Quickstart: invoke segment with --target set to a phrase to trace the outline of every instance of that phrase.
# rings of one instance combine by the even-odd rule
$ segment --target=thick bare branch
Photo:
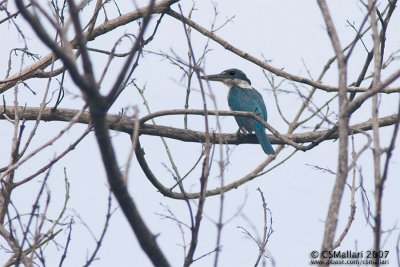
[[[338,158],[338,169],[335,184],[333,189],[326,219],[324,235],[321,251],[328,251],[332,250],[337,226],[340,205],[341,203],[345,184],[348,173],[348,150],[349,118],[349,114],[347,110],[348,101],[347,96],[347,63],[335,27],[326,2],[323,0],[318,0],[318,4],[322,13],[333,48],[337,57],[339,75],[338,79],[339,97],[339,110],[338,133],[339,137]],[[330,264],[326,262],[319,264],[319,266],[327,266]]]
[[[185,142],[190,142],[201,143],[205,142],[205,137],[204,132],[158,125],[144,124],[140,124],[140,135],[161,136]],[[242,144],[258,144],[257,140],[255,136],[251,134],[247,135],[242,135],[222,133],[213,133],[210,137],[210,142],[216,144],[233,144],[237,145]],[[129,117],[118,115],[107,115],[107,123],[112,131],[113,130],[126,133],[131,135],[133,132],[134,119]],[[62,121],[69,122],[80,110],[61,108],[54,110],[48,108],[44,108],[41,119],[44,121]],[[331,130],[320,130],[301,133],[283,135],[285,138],[297,143],[303,143],[312,142],[326,135]],[[22,115],[25,120],[36,120],[40,108],[26,107],[19,107],[19,112],[23,111]],[[358,134],[364,131],[368,131],[372,129],[372,122],[368,120],[364,122],[349,126],[353,134]],[[392,115],[383,117],[378,119],[379,126],[384,127],[396,124],[400,119],[397,113]],[[167,110],[169,111],[160,112],[158,116],[165,114],[172,114],[179,115],[183,114],[204,115],[204,110]],[[252,113],[244,112],[220,111],[215,111],[209,110],[208,115],[230,116],[239,115],[252,117]],[[0,120],[10,119],[14,119],[14,106],[6,106],[4,112],[4,107],[0,107]],[[84,112],[77,120],[78,123],[89,124],[91,120],[89,112]],[[285,144],[282,140],[272,135],[267,135],[273,144]],[[338,136],[337,132],[333,132],[326,140],[336,140]]]

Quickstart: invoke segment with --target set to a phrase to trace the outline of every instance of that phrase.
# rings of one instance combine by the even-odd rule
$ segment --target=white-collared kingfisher
[[[232,68],[224,71],[219,74],[203,76],[200,78],[211,81],[218,81],[223,83],[229,87],[228,100],[229,107],[233,111],[255,112],[262,120],[267,121],[267,112],[265,104],[261,94],[251,86],[251,82],[243,72],[237,69]],[[263,151],[267,154],[276,154],[266,134],[264,125],[257,121],[251,118],[242,116],[234,116],[239,126],[239,131],[244,130],[250,133],[254,131],[258,140],[262,147]]]

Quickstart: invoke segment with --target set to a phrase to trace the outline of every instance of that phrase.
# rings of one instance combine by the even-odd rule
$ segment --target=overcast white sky
[[[267,255],[275,260],[276,266],[308,266],[311,251],[320,249],[328,205],[335,175],[317,170],[308,165],[315,165],[337,171],[337,142],[328,141],[305,153],[299,152],[286,163],[237,189],[225,194],[224,221],[231,219],[244,203],[242,213],[224,226],[220,266],[253,266],[259,250],[253,241],[246,237],[237,226],[253,231],[245,217],[252,223],[261,235],[263,216],[258,187],[263,191],[272,214],[274,232],[267,246]],[[217,25],[234,16],[217,34],[235,46],[255,56],[269,60],[272,65],[292,73],[307,77],[305,63],[313,78],[317,78],[326,62],[334,54],[316,1],[279,0],[255,1],[222,0],[216,3],[218,12]],[[49,182],[52,193],[52,202],[49,215],[59,212],[64,195],[63,172],[65,166],[71,186],[71,195],[67,212],[75,221],[66,266],[79,266],[84,264],[86,255],[93,250],[95,242],[77,215],[88,225],[98,238],[103,227],[107,205],[108,186],[94,137],[90,135],[71,153],[53,168]],[[158,241],[172,266],[181,266],[183,257],[181,234],[175,222],[161,218],[157,213],[166,214],[165,206],[169,207],[179,219],[188,222],[188,211],[184,202],[165,198],[148,182],[137,163],[133,161],[129,182],[130,192],[153,233],[159,233]],[[186,88],[181,71],[166,60],[154,55],[145,54],[134,77],[139,86],[147,85],[145,93],[152,111],[183,108]],[[151,266],[122,214],[117,210],[111,220],[110,227],[99,254],[99,260],[92,266]],[[243,70],[251,81],[253,86],[261,92],[267,105],[270,125],[283,133],[288,129],[279,116],[270,87],[260,68],[233,54],[212,41],[203,70],[209,75],[234,67]],[[166,15],[154,40],[145,50],[174,54],[187,59],[187,44],[181,23]],[[253,169],[266,158],[259,145],[233,146],[225,175],[225,184],[237,180]],[[346,24],[346,20],[360,24],[365,12],[359,1],[337,0],[328,2],[343,46],[355,37],[354,30]],[[383,230],[395,227],[400,215],[399,196],[399,154],[397,149],[393,159],[384,195]],[[356,193],[357,210],[355,222],[339,250],[366,251],[372,249],[372,230],[367,224],[362,210],[360,192]],[[144,136],[140,139],[146,152],[146,158],[161,181],[168,185],[175,183],[165,165],[170,166],[159,138]],[[219,212],[219,196],[207,199],[204,220],[201,230],[197,257],[214,249],[216,228],[213,222],[217,220]],[[201,149],[201,144],[184,143],[166,139],[181,173],[186,173],[196,161]],[[68,146],[86,127],[76,125],[63,139],[16,173],[21,179],[47,162],[58,151]],[[13,25],[0,24],[0,77],[5,77],[9,50],[22,45]],[[123,108],[138,106],[141,117],[147,113],[135,88],[129,87],[110,111],[115,114]],[[5,121],[0,122],[0,167],[7,164],[13,126]],[[211,1],[198,1],[192,19],[208,29],[213,18],[213,6]],[[131,23],[105,37],[101,37],[89,46],[110,49],[118,37],[125,32],[135,33],[138,25]],[[369,200],[373,203],[372,151],[361,158],[365,187]],[[121,167],[124,167],[129,150],[130,138],[125,134],[111,132]],[[17,196],[15,205],[26,212],[30,211],[31,200],[36,197],[38,188],[27,187],[14,192]],[[292,119],[301,105],[299,97],[293,94],[281,94],[281,107],[288,118]],[[64,123],[45,122],[35,138],[33,149],[63,128]],[[400,16],[395,14],[388,33],[386,55],[400,48],[400,37],[394,28],[400,25]],[[37,105],[42,99],[41,88],[45,85],[44,81],[29,81],[39,94],[20,92],[20,105]],[[358,45],[349,64],[349,82],[355,81],[365,57],[365,51]],[[222,84],[212,83],[210,89],[216,96],[217,109],[228,110],[226,98],[228,90]],[[74,96],[80,92],[69,80],[66,87],[68,92],[61,107],[79,108],[82,102]],[[36,36],[25,24],[21,23],[29,41],[29,48],[44,56],[48,50],[39,43]],[[390,267],[396,264],[396,244],[399,231],[395,230],[385,243],[383,249],[389,250]],[[384,104],[380,116],[392,114],[397,110],[398,94],[382,97]],[[342,204],[338,232],[342,230],[348,217],[350,190],[346,189]],[[190,108],[202,108],[202,102],[198,84],[193,82]],[[183,127],[183,117],[169,117],[156,120],[161,125]],[[194,51],[199,57],[207,39],[193,31]],[[221,118],[222,132],[237,132],[236,123],[232,117]],[[63,251],[52,246],[55,252],[47,257],[47,266],[57,265]],[[370,119],[370,105],[355,114],[352,123]],[[199,130],[204,128],[202,118],[190,117],[189,128]],[[323,83],[337,85],[337,73],[334,68],[327,75]],[[212,266],[214,259],[213,254],[193,264],[193,266]],[[191,175],[186,186],[192,191],[198,191],[197,175]],[[388,127],[381,132],[382,145],[386,146],[393,127]],[[210,189],[220,185],[217,167],[210,178]],[[133,9],[131,1],[118,1],[123,14]],[[96,67],[104,64],[107,58],[99,55],[92,55]],[[193,1],[180,1],[185,13],[190,9]],[[276,164],[294,150],[289,148],[277,157]],[[13,91],[3,94],[9,106],[13,100]],[[295,92],[293,84],[286,81],[281,88]],[[321,93],[315,101],[321,104],[329,95]],[[355,144],[359,150],[364,144],[366,139],[360,137]],[[0,250],[0,263],[9,258],[4,250]],[[58,240],[62,246],[68,232],[62,232]],[[107,8],[110,18],[116,14],[111,4]],[[121,60],[112,65],[117,74]],[[104,84],[104,90],[112,83],[111,79]],[[19,61],[15,60],[14,73],[18,68]],[[387,1],[380,1],[379,6],[384,6]],[[305,93],[309,88],[299,86]],[[191,236],[186,232],[186,242]],[[369,34],[365,39],[370,44]],[[305,132],[313,129],[299,129]],[[172,9],[179,11],[175,4]],[[331,106],[336,110],[336,103]]]

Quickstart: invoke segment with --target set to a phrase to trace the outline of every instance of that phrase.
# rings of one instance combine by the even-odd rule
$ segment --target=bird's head
[[[245,74],[245,73],[240,70],[232,68],[224,71],[219,74],[201,76],[202,79],[210,81],[218,81],[223,83],[229,87],[236,85],[243,88],[253,88],[251,87],[251,83],[250,81]]]

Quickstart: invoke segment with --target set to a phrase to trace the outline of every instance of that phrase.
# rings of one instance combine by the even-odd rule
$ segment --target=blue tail
[[[267,154],[275,154],[275,152],[265,132],[265,128],[263,126],[259,125],[255,125],[255,130],[254,130],[258,140],[262,147],[263,151]]]

